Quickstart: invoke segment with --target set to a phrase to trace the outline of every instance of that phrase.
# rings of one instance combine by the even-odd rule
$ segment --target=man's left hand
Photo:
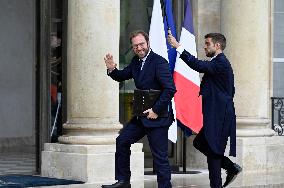
[[[149,109],[143,112],[145,114],[147,114],[148,112],[147,118],[150,119],[157,119],[158,117],[158,116],[155,112],[154,113],[152,109],[153,108]]]

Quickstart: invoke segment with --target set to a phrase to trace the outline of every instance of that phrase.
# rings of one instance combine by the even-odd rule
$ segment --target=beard
[[[144,48],[140,50],[135,52],[136,55],[141,59],[145,57],[145,55],[146,57],[149,51],[149,47],[145,48]]]
[[[206,56],[211,58],[215,56],[216,52],[217,51],[206,51]]]

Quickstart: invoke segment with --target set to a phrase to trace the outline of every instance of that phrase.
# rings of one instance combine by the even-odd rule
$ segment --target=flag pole
[[[187,139],[185,131],[182,133],[184,133],[183,136],[183,159],[182,163],[183,169],[183,173],[186,173],[186,166],[187,160],[186,162],[186,157],[187,149],[186,151],[187,143],[186,139]]]
[[[166,12],[166,8],[165,5],[164,0],[162,0],[162,4],[161,2],[162,6],[162,8],[165,18],[166,18],[167,30],[170,31],[170,29],[168,21],[168,17]]]

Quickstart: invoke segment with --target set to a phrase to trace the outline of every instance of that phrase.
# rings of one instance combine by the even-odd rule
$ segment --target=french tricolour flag
[[[150,28],[149,35],[150,45],[152,50],[156,53],[163,57],[167,60],[169,60],[168,56],[166,40],[164,27],[162,11],[160,0],[154,0]],[[177,139],[177,127],[176,120],[170,127],[168,133],[168,139],[175,143]]]
[[[193,70],[189,67],[180,59],[178,54],[176,61],[175,67],[173,75],[177,91],[174,97],[176,114],[176,117],[180,122],[193,131],[197,133],[199,132],[201,128],[203,123],[202,108],[202,99],[199,95],[200,85],[200,80],[199,73]],[[192,16],[190,2],[187,2],[184,21],[184,24],[182,28],[180,39],[180,43],[188,52],[197,57],[196,46],[193,25],[193,18]]]

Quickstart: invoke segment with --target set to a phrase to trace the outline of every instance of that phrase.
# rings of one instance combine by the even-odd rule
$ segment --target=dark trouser
[[[130,180],[131,173],[130,170],[130,155],[131,153],[130,148],[131,144],[135,143],[146,135],[147,135],[151,151],[153,156],[154,164],[157,175],[158,187],[161,188],[171,188],[171,182],[170,184],[171,177],[171,173],[168,158],[168,127],[146,128],[143,126],[140,120],[135,120],[130,122],[127,126],[122,129],[120,135],[117,137],[116,142],[115,167],[115,176],[116,180]]]
[[[217,154],[213,152],[208,143],[204,135],[203,127],[200,132],[197,135],[193,142],[194,147],[204,154],[207,158],[208,168],[209,172],[210,186],[212,188],[220,188],[222,187],[221,168],[227,170],[232,167],[233,163],[229,158],[223,155]]]

